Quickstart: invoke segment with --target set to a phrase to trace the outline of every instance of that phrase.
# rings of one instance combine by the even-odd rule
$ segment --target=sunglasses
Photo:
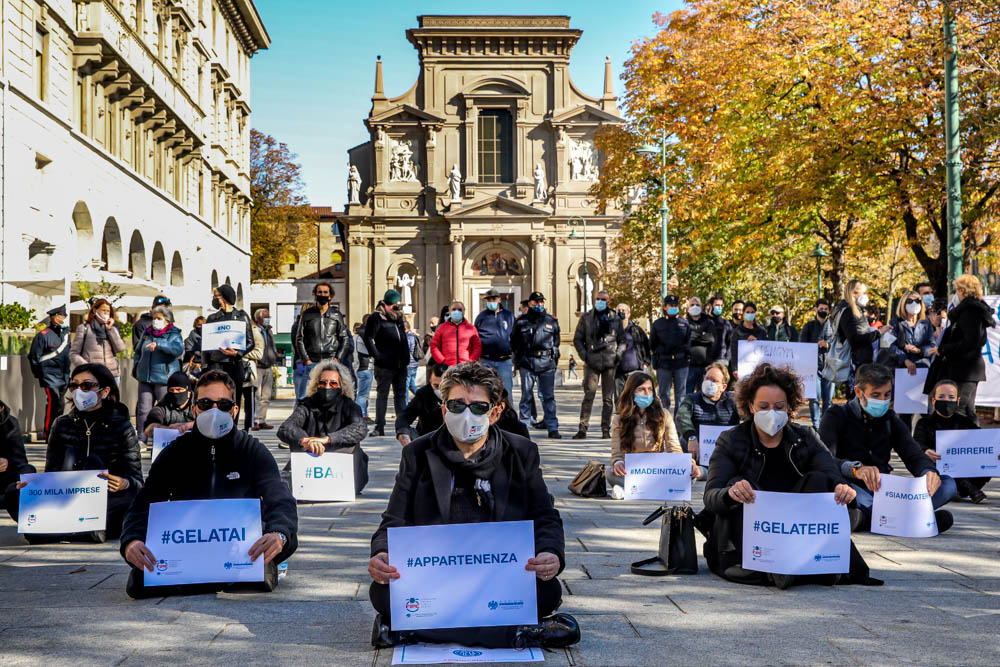
[[[391,307],[392,310],[397,312],[402,311],[403,307],[401,304],[396,304]]]
[[[328,388],[339,388],[341,384],[337,381],[331,380],[320,380],[316,383],[319,387]]]
[[[85,391],[92,391],[100,388],[100,382],[88,380],[89,381],[78,382],[80,383],[74,382],[69,383],[68,388],[69,391],[74,391],[78,389],[82,389]]]
[[[206,411],[211,409],[214,407],[218,407],[222,412],[230,412],[236,404],[233,400],[225,398],[215,400],[208,398],[201,398],[196,401],[195,404],[201,411]]]
[[[476,401],[471,403],[467,403],[457,399],[446,401],[446,407],[450,413],[461,414],[467,409],[471,411],[473,415],[481,416],[487,413],[493,407],[490,403],[483,401]]]
[[[906,305],[913,304],[918,304],[922,303],[922,299],[906,299],[905,303]]]

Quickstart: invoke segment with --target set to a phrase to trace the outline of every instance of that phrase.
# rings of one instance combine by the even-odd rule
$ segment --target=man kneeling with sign
[[[175,594],[203,593],[222,589],[226,585],[210,583],[167,586],[145,586],[143,568],[151,572],[166,564],[156,558],[156,544],[145,544],[151,504],[172,501],[223,499],[259,499],[263,535],[247,548],[251,563],[262,557],[265,564],[263,590],[273,590],[277,582],[277,564],[288,558],[297,548],[297,515],[295,501],[285,483],[281,480],[276,463],[266,447],[247,433],[233,428],[238,409],[233,380],[224,372],[212,369],[201,376],[195,387],[195,428],[176,439],[153,462],[144,487],[138,494],[125,519],[121,542],[121,554],[133,566],[125,591],[133,598],[157,597]],[[185,530],[186,535],[195,535],[189,542],[204,542],[211,540],[217,526]]]
[[[696,524],[707,533],[704,555],[711,571],[726,579],[739,583],[764,585],[772,583],[782,589],[802,580],[791,575],[765,573],[743,568],[743,521],[744,505],[754,503],[757,491],[788,493],[833,493],[837,505],[849,505],[857,494],[843,479],[834,460],[813,429],[789,422],[804,402],[802,381],[793,371],[764,363],[757,366],[750,375],[741,378],[736,391],[736,404],[742,414],[749,418],[737,426],[719,435],[711,460],[704,496],[705,512],[696,519]],[[881,584],[868,576],[868,569],[859,553],[852,546],[849,582]],[[839,575],[829,575],[817,582],[831,584],[839,580]]]
[[[474,362],[464,362],[447,370],[440,385],[443,401],[444,426],[403,447],[399,471],[380,526],[373,536],[368,570],[373,579],[369,596],[377,613],[371,642],[377,648],[420,642],[446,642],[495,648],[564,647],[580,641],[579,626],[572,616],[554,613],[561,601],[561,588],[556,576],[564,567],[564,537],[561,519],[542,477],[537,446],[529,440],[494,427],[502,411],[501,398],[503,383],[495,370]],[[412,608],[391,610],[389,581],[402,578],[393,561],[402,566],[407,554],[389,554],[389,529],[395,527],[533,521],[535,557],[526,559],[524,569],[535,573],[538,624],[403,631],[391,631],[395,615],[406,616]],[[440,590],[436,602],[444,605],[446,597],[462,592]],[[491,606],[505,602],[498,599]]]

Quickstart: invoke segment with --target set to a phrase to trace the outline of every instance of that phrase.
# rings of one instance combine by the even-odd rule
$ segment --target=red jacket
[[[431,342],[431,353],[435,363],[442,363],[452,366],[462,362],[479,360],[482,352],[482,345],[476,327],[465,318],[457,326],[450,320],[440,323]]]

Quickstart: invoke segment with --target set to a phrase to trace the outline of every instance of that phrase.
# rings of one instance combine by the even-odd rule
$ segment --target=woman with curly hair
[[[755,491],[802,493],[833,492],[837,503],[845,505],[853,501],[856,493],[843,479],[833,458],[812,428],[790,422],[804,402],[802,381],[792,370],[761,364],[749,375],[741,379],[736,390],[736,404],[745,420],[736,427],[720,434],[711,458],[704,497],[707,516],[699,518],[698,524],[704,526],[712,521],[703,552],[710,569],[717,575],[738,583],[766,585],[770,582],[784,589],[802,577],[767,574],[744,569],[742,565],[742,523],[743,505],[755,502]],[[818,583],[833,584],[840,577],[835,575],[817,578]],[[868,580],[867,567],[859,575]]]
[[[611,422],[611,458],[612,470],[606,473],[607,482],[612,486],[612,498],[624,500],[625,466],[625,454],[654,452],[683,453],[673,419],[657,398],[652,377],[644,372],[636,371],[629,375],[618,401],[617,411]],[[692,477],[696,479],[702,474],[696,461],[692,461]]]

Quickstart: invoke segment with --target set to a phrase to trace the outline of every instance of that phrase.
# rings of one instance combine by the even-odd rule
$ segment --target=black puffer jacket
[[[302,310],[293,342],[297,358],[317,362],[333,358],[345,360],[349,334],[348,328],[340,311],[332,305],[328,307],[325,313],[320,312],[318,306],[312,305]]]
[[[621,322],[614,311],[608,310],[601,312],[592,310],[583,315],[578,322],[574,335],[574,347],[585,365],[598,372],[615,367],[625,350],[625,342]]]
[[[73,409],[53,422],[49,436],[46,457],[45,472],[98,469],[98,465],[113,475],[129,479],[131,489],[139,489],[143,484],[143,478],[138,440],[127,409],[123,404],[104,401],[95,411],[83,412]]]
[[[175,424],[192,422],[194,418],[192,411],[192,406],[190,400],[184,408],[178,409],[166,404],[166,398],[157,403],[148,414],[142,429],[148,428],[150,425],[157,424],[165,427]]]
[[[19,475],[36,472],[35,467],[29,464],[26,455],[22,431],[18,420],[10,411],[9,407],[0,400],[0,458],[5,458],[8,462],[6,471],[0,473],[0,479],[8,483],[19,479]],[[0,494],[4,490],[0,488]]]
[[[761,444],[752,419],[748,419],[735,427],[720,434],[711,457],[704,495],[705,509],[718,513],[729,512],[741,505],[728,495],[729,488],[738,481],[746,479],[757,489],[765,460]],[[844,481],[832,456],[812,428],[790,423],[784,427],[780,444],[793,467],[801,476],[811,472],[821,473],[829,478],[834,485]]]
[[[179,437],[161,452],[150,468],[147,483],[139,492],[125,518],[121,540],[121,555],[130,542],[136,539],[145,541],[150,503],[170,501],[241,498],[259,498],[261,502],[261,515],[264,533],[279,532],[287,536],[288,542],[275,560],[279,563],[289,557],[297,547],[297,513],[295,501],[287,485],[281,480],[275,460],[265,446],[245,432],[234,429],[224,437],[214,440],[205,438],[196,428]],[[155,545],[149,545],[155,554]]]
[[[410,351],[405,330],[402,316],[392,319],[386,316],[380,307],[368,317],[362,334],[364,344],[372,358],[375,367],[392,371],[398,371],[406,368],[411,359]]]
[[[949,312],[948,317],[950,325],[946,330],[939,346],[939,352],[946,367],[945,378],[958,382],[986,381],[985,364],[981,350],[987,339],[987,329],[994,326],[993,310],[984,302],[974,297],[967,297]]]
[[[714,361],[713,355],[716,345],[717,330],[711,317],[702,314],[696,319],[689,317],[687,321],[690,328],[690,362],[692,366],[704,367]]]
[[[361,408],[350,398],[342,393],[329,409],[319,406],[314,396],[308,396],[297,406],[290,417],[282,423],[277,432],[278,439],[289,445],[290,451],[297,452],[303,451],[300,441],[307,437],[331,437],[331,443],[326,446],[327,452],[357,446],[368,433]]]

